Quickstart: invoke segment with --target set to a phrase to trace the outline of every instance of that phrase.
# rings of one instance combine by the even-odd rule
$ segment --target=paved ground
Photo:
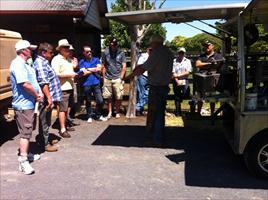
[[[188,127],[175,128],[167,128],[168,139],[166,148],[152,148],[144,146],[145,137],[144,132],[144,117],[129,120],[125,119],[112,119],[107,122],[95,122],[88,124],[80,119],[76,119],[81,125],[76,127],[77,131],[72,133],[72,139],[62,139],[59,144],[59,151],[55,153],[43,153],[41,160],[32,163],[37,173],[28,177],[18,172],[17,151],[18,137],[14,122],[0,126],[1,137],[1,176],[0,199],[6,199],[92,199],[203,199],[207,200],[220,199],[229,199],[242,200],[246,199],[257,200],[268,200],[268,181],[257,179],[249,174],[241,158],[234,155],[221,132],[215,128],[211,128],[208,122],[204,121],[208,128]],[[51,129],[51,133],[57,134],[56,129]],[[32,150],[36,145],[32,143]]]

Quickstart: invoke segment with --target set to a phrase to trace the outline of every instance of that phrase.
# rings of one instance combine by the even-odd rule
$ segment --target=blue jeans
[[[143,111],[145,104],[149,103],[148,102],[148,97],[149,87],[147,83],[147,77],[142,75],[140,75],[137,80],[137,97],[136,110],[141,111]]]
[[[88,118],[92,118],[94,115],[91,104],[92,100],[94,99],[93,96],[94,95],[96,101],[96,105],[95,114],[96,119],[100,119],[99,118],[102,114],[103,100],[102,93],[101,89],[100,84],[96,84],[98,85],[84,86],[84,91],[86,99],[86,106],[87,116]]]
[[[154,142],[159,143],[163,143],[165,139],[165,135],[164,131],[165,127],[165,116],[166,102],[169,90],[169,86],[151,86],[150,84],[149,89],[148,112],[146,126],[150,139],[153,139]]]

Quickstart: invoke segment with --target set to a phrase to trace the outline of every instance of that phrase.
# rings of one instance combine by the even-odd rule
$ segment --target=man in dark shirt
[[[204,45],[205,53],[200,55],[195,64],[196,68],[198,68],[199,72],[202,73],[209,73],[211,74],[216,73],[221,71],[223,66],[223,62],[222,62],[224,59],[221,54],[216,53],[214,50],[214,45],[209,41],[205,41]],[[201,113],[202,105],[203,105],[203,101],[198,101],[197,105],[198,107],[198,113],[202,114]],[[215,104],[216,103],[212,102],[210,104],[211,115],[214,113],[215,109]],[[220,62],[222,64],[217,64]],[[203,97],[202,93],[201,96],[202,97]]]
[[[116,118],[120,117],[119,113],[121,104],[121,101],[123,97],[123,80],[126,70],[126,60],[124,52],[122,51],[118,48],[118,44],[116,39],[112,39],[110,43],[110,45],[105,51],[102,57],[103,69],[103,75],[104,79],[103,86],[103,97],[108,100],[108,113],[107,118],[109,119],[112,115],[112,98],[113,94],[115,96]]]

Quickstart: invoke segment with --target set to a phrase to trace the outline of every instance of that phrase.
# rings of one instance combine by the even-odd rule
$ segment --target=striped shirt
[[[53,69],[50,64],[49,61],[44,58],[40,56],[38,56],[34,62],[33,66],[36,72],[36,74],[37,80],[41,88],[43,85],[48,84],[49,86],[50,93],[52,97],[52,101],[54,102],[58,102],[62,100],[62,92],[59,78],[58,77]]]

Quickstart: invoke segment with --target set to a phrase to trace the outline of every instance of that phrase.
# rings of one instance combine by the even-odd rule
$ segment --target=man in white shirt
[[[180,47],[178,51],[178,57],[173,60],[173,72],[172,70],[173,76],[173,86],[175,105],[175,115],[177,116],[181,115],[181,103],[184,98],[188,96],[190,92],[189,88],[189,84],[188,77],[192,70],[192,68],[191,61],[185,57],[185,55],[186,51],[184,47]]]
[[[148,73],[146,70],[142,75],[138,76],[137,81],[137,96],[136,111],[136,115],[143,115],[144,106],[148,103],[148,94],[149,90],[148,81]],[[149,47],[148,49],[147,47],[147,52],[143,53],[140,54],[138,60],[137,65],[140,65],[144,63],[148,59],[149,55],[152,50],[153,49]]]

